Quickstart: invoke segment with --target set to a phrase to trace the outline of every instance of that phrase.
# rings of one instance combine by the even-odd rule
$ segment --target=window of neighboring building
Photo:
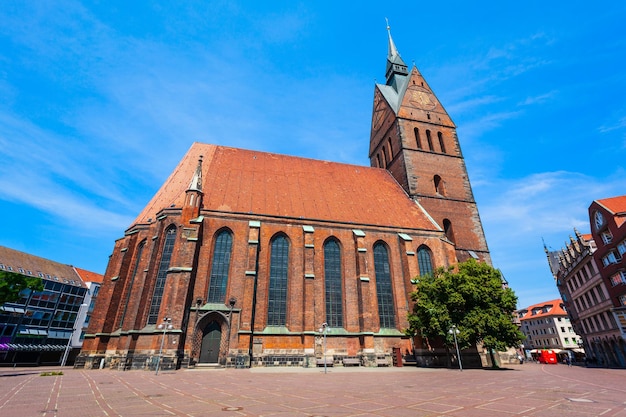
[[[232,244],[232,234],[227,230],[222,230],[217,236],[215,240],[209,286],[209,290],[207,298],[207,302],[212,303],[225,303],[226,291],[228,280],[230,264]]]
[[[165,240],[160,261],[156,280],[151,301],[147,324],[156,324],[158,317],[168,270],[169,268],[174,245],[176,236],[176,226],[172,225],[165,231]]]
[[[414,128],[414,132],[416,143],[418,149],[422,149],[422,147],[420,135],[419,130],[418,128]]]
[[[610,281],[613,287],[614,286],[620,285],[622,284],[626,284],[626,275],[623,270],[618,272],[610,276]]]
[[[618,259],[613,251],[607,253],[602,259],[603,264],[605,267],[611,264],[615,264],[618,263]]]
[[[431,251],[427,246],[423,245],[418,248],[417,253],[419,271],[420,275],[425,275],[433,273],[433,267],[431,257]]]
[[[608,244],[612,242],[612,237],[613,239],[611,232],[608,230],[606,230],[601,233],[601,238],[604,244]]]
[[[389,257],[387,249],[383,243],[379,242],[374,245],[374,265],[376,280],[376,288],[378,304],[378,311],[381,328],[395,328],[395,312],[390,271]]]
[[[626,241],[622,241],[617,245],[617,249],[620,256],[624,255],[625,252],[626,254]]]
[[[324,245],[324,271],[325,293],[326,315],[326,321],[331,328],[339,328],[343,327],[342,294],[342,281],[341,258],[341,253],[339,245],[336,240],[329,240]]]
[[[625,306],[626,306],[626,294],[619,296],[619,299],[620,305]]]
[[[443,138],[443,136],[441,132],[439,132],[437,133],[440,146],[441,150],[442,153],[446,153],[446,150]]]
[[[271,241],[270,270],[268,301],[268,319],[267,324],[270,326],[284,326],[286,322],[287,292],[289,256],[289,242],[285,236],[279,235]]]

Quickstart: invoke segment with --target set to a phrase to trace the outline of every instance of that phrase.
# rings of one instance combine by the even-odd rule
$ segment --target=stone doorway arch
[[[214,320],[208,323],[202,330],[202,336],[199,359],[199,363],[211,364],[215,364],[219,363],[221,346],[222,333],[221,324]]]

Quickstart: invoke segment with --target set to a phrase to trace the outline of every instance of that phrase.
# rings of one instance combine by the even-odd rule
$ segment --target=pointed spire
[[[200,155],[196,169],[189,186],[188,191],[197,191],[202,192],[202,160],[203,156],[201,155]]]
[[[388,52],[386,74],[387,85],[396,85],[395,76],[408,76],[408,71],[407,66],[402,59],[393,41],[390,30],[390,27],[387,19],[386,18],[387,23],[388,39]]]

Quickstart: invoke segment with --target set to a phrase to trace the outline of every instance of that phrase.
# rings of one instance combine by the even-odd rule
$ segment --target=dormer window
[[[608,230],[601,232],[601,238],[604,244],[610,244],[612,241],[613,236],[609,230]]]

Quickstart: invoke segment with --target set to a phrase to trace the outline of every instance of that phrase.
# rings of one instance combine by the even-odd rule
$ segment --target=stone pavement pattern
[[[626,417],[626,370],[542,365],[530,363],[502,370],[472,370],[428,369],[411,367],[380,369],[348,368],[329,368],[326,375],[322,369],[230,369],[169,371],[156,374],[142,371],[80,370],[64,368],[62,376],[39,376],[43,371],[59,371],[61,368],[0,368],[0,416],[4,417],[179,416],[207,416],[230,417],[253,416],[335,417],[512,416],[565,416],[569,417],[608,416]]]

